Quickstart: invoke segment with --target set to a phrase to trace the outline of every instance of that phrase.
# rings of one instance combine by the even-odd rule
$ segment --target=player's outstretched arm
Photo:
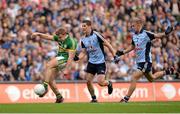
[[[116,56],[116,52],[111,45],[107,40],[103,39],[104,44],[103,42],[103,44],[109,49],[112,54],[114,58],[113,62],[114,61],[117,65],[119,61],[120,60],[118,56],[117,54]]]
[[[146,32],[148,33],[148,37],[149,35],[151,39],[152,36],[152,39],[156,38],[161,38],[168,35],[173,31],[173,27],[168,26],[166,30],[164,30],[166,31],[162,33],[158,33]],[[155,38],[153,38],[153,37],[154,37]]]
[[[38,36],[43,39],[49,40],[53,40],[53,36],[51,35],[41,33],[37,32],[33,32],[35,33],[32,33],[32,38],[34,38]]]

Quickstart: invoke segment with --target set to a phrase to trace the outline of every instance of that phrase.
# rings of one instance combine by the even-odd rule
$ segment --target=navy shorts
[[[93,64],[89,62],[85,71],[88,73],[90,73],[94,75],[97,74],[105,74],[106,72],[106,64],[105,63],[97,64]]]
[[[141,63],[137,63],[137,69],[141,70],[143,73],[147,73],[151,72],[152,68],[152,63],[150,62],[139,62]]]

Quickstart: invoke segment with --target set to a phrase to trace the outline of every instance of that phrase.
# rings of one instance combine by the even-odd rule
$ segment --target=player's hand
[[[165,31],[165,35],[166,35],[170,34],[173,30],[173,27],[168,26],[166,30]]]
[[[68,75],[69,72],[68,69],[67,70],[66,68],[62,70],[62,72],[64,76]]]
[[[113,61],[117,64],[118,64],[120,60],[118,56],[116,56],[118,55],[114,56],[114,60]]]
[[[78,61],[79,59],[79,58],[76,54],[73,59],[74,61]]]
[[[118,56],[124,55],[124,52],[119,50],[116,52],[117,57]]]

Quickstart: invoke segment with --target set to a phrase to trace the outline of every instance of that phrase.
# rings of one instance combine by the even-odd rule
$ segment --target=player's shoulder
[[[69,48],[74,50],[75,48],[76,50],[77,44],[77,40],[75,38],[71,37],[69,37],[67,43],[66,43],[68,47]]]
[[[98,31],[94,30],[93,32],[97,37],[99,41],[100,38],[100,40],[104,39],[104,37],[102,33]]]
[[[85,36],[84,36],[80,38],[80,42],[82,42],[86,41],[87,37]]]
[[[93,34],[99,34],[101,33],[96,30],[93,30]]]
[[[72,40],[76,39],[71,36],[69,34],[67,39],[69,39],[66,41],[74,41]]]
[[[52,35],[52,37],[54,41],[58,41],[59,39],[60,38],[56,35]]]
[[[70,36],[68,36],[67,41],[66,43],[70,44],[75,43],[78,41],[74,38]]]
[[[80,42],[85,42],[89,40],[89,36],[84,35],[80,38]]]
[[[154,34],[152,31],[144,30],[145,33],[150,34]]]
[[[102,36],[103,37],[102,33],[96,30],[93,30],[93,34],[97,35],[98,36]]]

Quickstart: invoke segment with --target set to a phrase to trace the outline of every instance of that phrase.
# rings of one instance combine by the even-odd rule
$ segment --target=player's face
[[[65,40],[66,36],[66,34],[60,34],[58,35],[60,39],[61,40]]]
[[[82,29],[82,31],[85,35],[87,33],[88,29],[88,25],[86,23],[82,23],[81,27]]]
[[[142,27],[142,23],[138,22],[133,22],[132,27],[137,33]]]

